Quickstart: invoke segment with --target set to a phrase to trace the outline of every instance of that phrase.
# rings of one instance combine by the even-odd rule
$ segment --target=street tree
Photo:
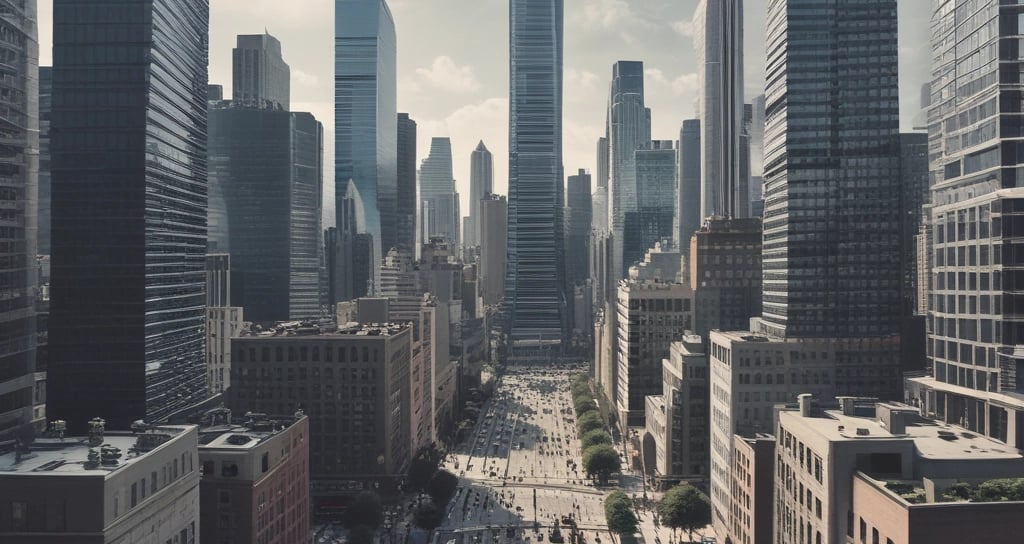
[[[606,498],[605,505],[606,520],[609,530],[621,536],[626,535],[632,535],[637,530],[638,524],[638,520],[634,511],[631,500],[622,491],[615,491]]]
[[[594,411],[598,411],[593,398],[588,395],[582,395],[574,397],[574,406],[577,417],[587,412]]]
[[[380,497],[371,492],[363,492],[358,495],[349,505],[345,511],[344,520],[345,527],[352,529],[362,525],[368,527],[371,531],[379,527],[383,521],[383,508]]]
[[[589,432],[595,430],[599,430],[604,428],[604,423],[599,413],[597,412],[588,412],[581,415],[577,420],[577,429],[580,435],[584,435]]]
[[[602,485],[606,485],[611,474],[620,470],[621,466],[621,461],[618,453],[614,448],[609,445],[595,445],[584,450],[583,457],[583,466],[588,477],[596,477]]]
[[[425,502],[417,507],[414,513],[414,524],[418,527],[430,531],[440,526],[443,520],[443,514],[442,510],[432,502]]]
[[[412,490],[419,492],[424,490],[438,468],[438,463],[430,459],[426,456],[419,456],[412,460],[408,473],[408,480]]]
[[[708,497],[694,487],[686,484],[681,484],[669,490],[658,504],[657,509],[662,524],[675,529],[679,529],[686,532],[690,541],[693,542],[693,533],[702,529],[711,523],[711,507]]]
[[[593,446],[600,445],[613,445],[612,437],[607,432],[602,429],[598,429],[586,433],[582,438],[582,445],[584,450]]]
[[[444,507],[454,495],[458,485],[458,478],[453,474],[445,470],[438,470],[433,476],[427,486],[426,491],[436,505],[440,507]]]

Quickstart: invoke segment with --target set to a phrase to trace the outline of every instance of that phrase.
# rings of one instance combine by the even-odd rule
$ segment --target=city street
[[[547,541],[556,519],[562,527],[562,536],[568,541],[571,528],[561,521],[571,519],[589,543],[612,542],[606,528],[603,509],[604,494],[590,484],[581,465],[581,445],[577,436],[569,382],[573,369],[547,367],[510,368],[501,380],[490,402],[484,407],[474,433],[446,459],[444,467],[460,476],[460,486],[446,513],[437,541],[441,544],[454,540],[456,544],[480,544]]]

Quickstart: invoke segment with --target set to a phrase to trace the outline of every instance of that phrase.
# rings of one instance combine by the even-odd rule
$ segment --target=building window
[[[261,469],[263,473],[267,472],[269,469],[269,453],[263,453],[261,460]]]

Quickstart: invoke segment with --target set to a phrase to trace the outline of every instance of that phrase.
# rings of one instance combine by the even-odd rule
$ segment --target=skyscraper
[[[676,246],[687,251],[692,236],[701,227],[703,220],[701,213],[701,121],[697,119],[683,120],[680,132],[679,148],[677,152],[678,160],[675,223]]]
[[[566,225],[565,270],[568,288],[583,283],[590,277],[590,256],[589,252],[591,225],[593,213],[591,186],[591,176],[585,169],[580,169],[576,175],[569,176],[567,181],[566,216]]]
[[[37,253],[41,255],[50,255],[51,194],[50,187],[50,156],[49,131],[52,102],[52,67],[39,67],[39,183],[38,200],[39,204],[38,225],[38,244]]]
[[[397,159],[397,221],[396,246],[408,252],[414,252],[416,244],[417,186],[417,146],[416,142],[417,132],[417,123],[406,113],[398,113]]]
[[[429,213],[424,214],[425,240],[435,237],[443,237],[453,245],[458,243],[459,217],[452,160],[451,141],[446,137],[433,137],[429,154],[421,164],[419,180],[420,200]]]
[[[54,77],[51,131],[53,208],[49,391],[48,409],[54,418],[67,419],[73,428],[83,428],[86,419],[100,416],[113,428],[127,428],[134,420],[160,421],[207,398],[204,340],[205,274],[207,203],[207,126],[208,2],[204,0],[157,0],[117,4],[97,0],[55,0],[54,5]]]
[[[767,81],[766,98],[769,116],[765,137],[765,191],[763,321],[769,335],[781,337],[868,337],[897,333],[900,329],[900,185],[897,23],[895,0],[871,0],[837,3],[823,12],[817,4],[791,0],[770,4],[767,35],[769,73],[779,73]],[[808,117],[807,111],[821,112]]]
[[[563,46],[564,0],[510,0],[510,119],[508,245],[506,300],[509,304],[513,342],[525,340],[556,344],[563,338],[565,301],[562,263],[562,209],[563,205],[562,120]]]
[[[635,151],[646,147],[650,139],[649,117],[644,100],[644,70],[642,62],[630,61],[618,61],[613,65],[608,114],[608,143],[609,171],[608,192],[609,228],[613,235],[613,275],[616,280],[622,278],[631,263],[626,263],[623,253],[625,214],[636,210],[636,187],[634,157]]]
[[[696,30],[694,36],[700,85],[699,104],[701,131],[702,218],[714,215],[733,217],[746,217],[741,203],[749,200],[748,195],[742,194],[740,146],[744,105],[743,64],[743,17],[742,0],[701,0],[696,12]]]
[[[237,106],[285,110],[290,110],[290,68],[283,59],[281,45],[278,39],[266,33],[260,35],[237,35],[237,47],[232,51],[233,75],[232,98]]]
[[[609,172],[609,150],[607,137],[600,137],[597,144],[597,160],[594,183],[596,184],[592,199],[593,205],[593,217],[592,226],[595,231],[606,231],[608,227],[608,194]]]
[[[469,230],[464,233],[466,247],[478,246],[481,242],[480,231],[480,201],[487,195],[493,193],[493,156],[481,140],[471,155],[470,190]]]
[[[1021,174],[1024,155],[1020,151],[1021,86],[1016,76],[1024,67],[1018,55],[1007,56],[1004,51],[1014,51],[1024,26],[1019,7],[995,0],[977,1],[949,0],[936,2],[932,18],[933,79],[928,117],[928,149],[931,160],[931,278],[927,355],[933,377],[912,379],[925,389],[908,395],[922,403],[925,413],[1021,448],[1024,444],[1024,360],[1021,347],[1024,342],[1024,297],[1021,293],[1024,252],[1018,239],[1024,229],[1024,191]],[[968,41],[959,37],[980,35],[986,39]],[[963,70],[967,58],[974,71]]]
[[[341,209],[349,181],[354,182],[361,198],[362,233],[372,237],[372,246],[370,275],[374,278],[379,274],[378,262],[397,241],[397,116],[396,33],[393,17],[385,0],[335,0],[335,195],[336,209]]]
[[[626,212],[624,222],[624,242],[623,259],[624,265],[628,268],[643,260],[645,253],[659,242],[673,238],[673,226],[676,168],[676,154],[672,147],[672,141],[652,141],[652,149],[636,150],[633,163],[635,171],[634,178],[636,182],[636,208]],[[664,278],[667,282],[673,278]]]
[[[492,305],[501,301],[504,295],[507,251],[508,205],[506,197],[495,195],[488,195],[481,203],[481,250],[479,260],[479,282],[481,296],[485,305]]]
[[[5,150],[0,161],[4,174],[5,221],[0,237],[5,249],[2,270],[5,284],[4,309],[0,322],[5,330],[3,347],[0,351],[0,439],[10,438],[8,433],[33,421],[34,375],[37,343],[35,310],[37,279],[36,259],[37,241],[37,223],[36,216],[39,167],[39,112],[36,98],[39,83],[37,13],[36,1],[6,4],[0,24],[4,36],[5,60],[5,88],[0,99],[3,111]]]

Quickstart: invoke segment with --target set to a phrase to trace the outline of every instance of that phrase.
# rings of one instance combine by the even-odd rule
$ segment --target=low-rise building
[[[1019,450],[998,441],[958,427],[921,417],[917,408],[897,403],[874,403],[867,399],[839,397],[839,410],[816,409],[810,394],[801,395],[798,406],[781,411],[778,418],[775,482],[774,542],[779,544],[828,543],[915,544],[919,542],[970,542],[1003,543],[1019,542],[1024,526],[1024,501],[1003,494],[991,480],[1010,478],[1019,483],[1024,472],[1024,457]]]
[[[223,542],[302,544],[309,542],[309,418],[300,412],[292,416],[273,417],[250,413],[234,422],[228,409],[216,409],[208,412],[199,432],[199,459],[202,469],[200,531],[202,542],[219,543]]]
[[[247,410],[260,413],[293,413],[301,409],[309,415],[310,437],[310,473],[314,514],[326,518],[344,508],[350,498],[364,489],[395,490],[411,459],[410,416],[410,394],[411,324],[404,324],[352,325],[328,333],[308,324],[288,324],[264,333],[240,337],[233,341],[230,407],[236,412]]]
[[[23,544],[193,544],[199,541],[200,513],[200,474],[197,456],[198,435],[196,426],[139,426],[130,432],[105,431],[103,419],[89,422],[89,437],[62,437],[63,422],[54,422],[46,438],[36,439],[31,446],[0,454],[0,542]]]
[[[775,447],[775,438],[771,435],[759,433],[749,437],[738,435],[733,436],[731,501],[728,510],[728,525],[726,541],[736,544],[768,544],[772,542],[773,522]]]

